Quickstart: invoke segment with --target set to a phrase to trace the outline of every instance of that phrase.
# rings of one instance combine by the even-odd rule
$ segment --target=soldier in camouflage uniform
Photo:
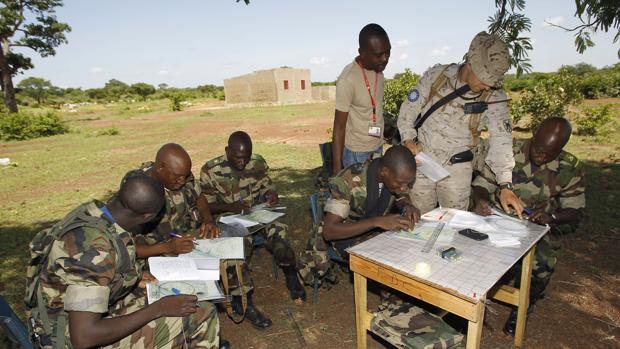
[[[241,213],[255,205],[263,203],[270,205],[278,203],[278,196],[273,183],[268,173],[268,166],[264,159],[258,154],[252,154],[252,144],[250,136],[241,130],[230,134],[224,155],[211,160],[205,163],[201,170],[200,181],[202,193],[208,202],[210,210],[215,214]],[[305,291],[298,278],[297,273],[296,257],[288,239],[288,226],[276,221],[265,226],[256,234],[262,234],[266,242],[266,247],[273,255],[277,263],[281,266],[285,276],[291,299],[301,301],[305,301],[306,296]],[[245,315],[258,327],[266,327],[267,320],[270,326],[272,322],[259,313],[254,314],[255,309],[251,304],[251,291],[248,295],[248,309]],[[254,234],[246,236],[246,246],[253,246]],[[239,302],[235,300],[233,304],[239,306]]]
[[[145,162],[138,168],[127,173],[123,180],[138,175],[146,175],[158,181],[165,187],[165,207],[154,220],[138,227],[132,231],[136,240],[136,254],[143,264],[148,257],[160,255],[175,255],[191,252],[194,247],[193,241],[196,237],[205,238],[214,238],[219,236],[219,230],[214,223],[205,198],[200,193],[200,188],[191,171],[192,163],[190,156],[182,146],[173,143],[169,143],[162,146],[158,151],[154,162]],[[229,348],[231,343],[222,339],[220,343],[220,348]],[[179,238],[171,236],[171,233],[183,236]]]
[[[134,294],[142,274],[136,263],[134,240],[127,230],[134,226],[151,220],[164,205],[163,186],[147,176],[137,176],[126,181],[115,198],[106,205],[96,202],[81,205],[53,227],[38,234],[30,245],[33,256],[29,270],[29,286],[26,300],[35,338],[38,346],[45,348],[95,347],[116,348],[154,347],[159,348],[217,348],[219,341],[219,324],[216,310],[213,305],[207,303],[203,308],[198,307],[197,297],[192,295],[167,296],[150,305],[145,305],[144,297],[139,298]]]
[[[539,224],[550,224],[552,231],[563,228],[574,229],[581,218],[585,207],[585,185],[583,165],[575,156],[563,150],[570,137],[571,131],[570,123],[564,118],[555,117],[544,120],[532,139],[514,141],[514,151],[516,164],[512,174],[514,190],[532,212],[528,219]],[[531,306],[541,297],[554,271],[556,261],[556,254],[550,245],[548,235],[538,242],[533,266],[530,299]],[[487,165],[473,183],[474,212],[483,215],[490,214],[490,202],[497,202],[497,180],[491,169]],[[505,328],[508,333],[514,335],[516,320],[516,310],[513,310]],[[515,278],[516,286],[519,286],[520,278]],[[520,274],[517,267],[516,275]]]
[[[411,192],[412,200],[424,214],[438,206],[467,210],[469,204],[470,188],[472,173],[472,162],[482,128],[488,128],[490,149],[485,160],[496,174],[500,185],[512,183],[511,173],[514,163],[511,149],[512,143],[512,125],[508,110],[506,94],[500,89],[504,74],[509,68],[507,45],[496,36],[481,32],[472,40],[465,64],[437,65],[425,72],[415,88],[410,91],[407,98],[401,106],[397,123],[403,142],[413,153],[424,152],[440,164],[449,172],[450,176],[435,183],[418,170],[415,184]],[[523,205],[509,188],[502,192],[501,202],[504,207],[512,206],[520,217]],[[454,98],[433,112],[421,125],[415,123],[440,100],[456,91],[466,91],[469,85],[469,92],[457,93]],[[473,108],[473,101],[486,110]]]
[[[369,239],[386,230],[410,229],[419,219],[419,210],[412,205],[408,193],[416,177],[416,164],[411,152],[406,147],[398,145],[388,149],[383,157],[350,166],[331,179],[329,186],[332,195],[325,205],[325,215],[323,223],[323,237],[330,242],[341,258],[348,262],[348,254],[345,249]],[[392,294],[388,288],[381,291],[383,301],[371,322],[371,330],[398,348],[448,348],[461,342],[463,336],[446,324],[439,318],[408,302],[397,294]]]
[[[200,188],[191,171],[192,162],[190,157],[183,147],[177,144],[170,143],[164,145],[158,150],[155,161],[143,163],[138,169],[128,172],[124,178],[144,174],[157,180],[164,186],[166,199],[165,208],[153,221],[141,226],[136,235],[137,245],[137,254],[139,258],[147,258],[151,256],[169,254],[173,255],[190,252],[193,248],[193,241],[194,237],[213,238],[219,235],[218,228],[214,223],[206,201],[200,194]],[[181,238],[171,238],[171,233],[187,235]]]

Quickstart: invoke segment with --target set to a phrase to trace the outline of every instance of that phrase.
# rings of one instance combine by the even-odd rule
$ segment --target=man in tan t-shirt
[[[382,152],[383,141],[382,137],[384,125],[383,112],[384,78],[382,73],[388,62],[390,55],[391,45],[387,34],[381,26],[373,23],[366,25],[359,33],[359,55],[349,64],[344,68],[337,81],[336,94],[336,106],[333,130],[332,153],[332,164],[334,174],[353,164],[364,162],[374,154],[380,156]]]

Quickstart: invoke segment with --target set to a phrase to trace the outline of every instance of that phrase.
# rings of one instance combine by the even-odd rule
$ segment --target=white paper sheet
[[[165,282],[151,283],[147,283],[146,286],[148,303],[151,304],[166,296],[181,294],[186,295],[196,295],[199,301],[220,299],[224,298],[224,296],[216,281],[163,281]]]
[[[218,264],[218,268],[214,270],[199,269],[192,258],[174,257],[149,257],[148,261],[151,274],[160,282],[167,281],[205,280],[219,280],[219,262]]]
[[[436,161],[431,157],[423,152],[419,152],[416,156],[416,160],[420,160],[420,165],[416,168],[420,171],[428,178],[435,182],[437,182],[449,176],[450,174],[443,166]]]
[[[244,252],[243,237],[221,237],[223,238],[211,239],[204,239],[196,240],[197,244],[192,252],[179,255],[181,257],[201,258],[220,259],[244,259]]]

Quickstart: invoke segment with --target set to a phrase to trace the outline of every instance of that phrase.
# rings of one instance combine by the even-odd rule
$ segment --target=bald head
[[[124,207],[139,215],[147,214],[154,215],[158,213],[162,208],[164,204],[164,189],[161,183],[151,177],[143,175],[128,177],[122,184],[118,193],[118,199]]]
[[[540,125],[533,137],[530,146],[530,160],[539,166],[549,162],[558,157],[563,148],[569,141],[572,130],[571,124],[567,119],[560,117],[551,117],[544,120]]]
[[[388,149],[380,161],[380,174],[382,182],[385,184],[392,193],[402,193],[407,191],[411,184],[415,181],[416,171],[416,165],[415,158],[409,149],[401,145],[397,145]]]
[[[181,145],[174,143],[168,143],[161,147],[157,153],[155,161],[155,176],[168,190],[178,190],[185,184],[191,172],[192,162],[190,157],[186,150]]]
[[[228,140],[228,144],[225,150],[229,164],[235,169],[239,171],[243,171],[250,160],[252,155],[252,141],[250,136],[246,132],[242,131],[236,131],[230,135]]]

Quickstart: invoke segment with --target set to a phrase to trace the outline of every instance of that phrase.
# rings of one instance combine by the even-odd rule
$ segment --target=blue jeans
[[[345,146],[343,150],[343,154],[342,158],[343,168],[346,168],[354,164],[358,163],[362,163],[369,159],[372,155],[374,158],[382,156],[383,150],[383,145],[373,151],[365,152],[355,152],[350,150]]]

